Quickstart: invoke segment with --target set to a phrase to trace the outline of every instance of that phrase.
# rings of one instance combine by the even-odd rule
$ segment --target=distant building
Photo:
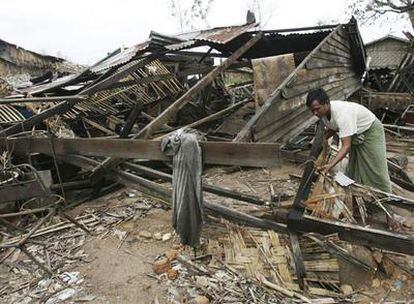
[[[16,45],[0,39],[0,80],[0,89],[4,87],[4,82],[15,86],[23,82],[27,82],[31,80],[32,83],[38,82],[47,81],[53,78],[71,73],[75,73],[79,70],[79,66],[73,64],[61,58],[47,55],[43,55],[32,51],[27,50]]]
[[[369,79],[371,87],[379,91],[386,91],[389,85],[401,63],[408,52],[410,44],[408,40],[391,35],[387,35],[379,39],[370,42],[365,45],[367,56],[371,58],[369,69],[370,75]]]

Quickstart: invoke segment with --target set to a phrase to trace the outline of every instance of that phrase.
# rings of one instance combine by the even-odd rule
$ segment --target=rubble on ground
[[[11,303],[47,303],[104,301],[103,295],[91,293],[82,268],[91,262],[84,248],[92,240],[115,239],[117,249],[133,254],[133,244],[171,246],[170,251],[160,252],[149,261],[146,276],[168,291],[157,293],[152,302],[189,303],[340,303],[360,301],[405,301],[412,297],[414,262],[412,160],[412,90],[382,92],[361,81],[366,72],[366,53],[355,20],[346,24],[283,30],[256,31],[254,23],[171,36],[152,32],[148,40],[129,48],[116,50],[92,66],[57,77],[49,74],[22,87],[6,81],[0,82],[0,94],[8,95],[0,101],[0,143],[2,147],[0,185],[0,300]],[[337,147],[333,144],[321,154],[321,128],[304,103],[306,92],[317,87],[325,88],[331,98],[357,101],[374,110],[386,129],[388,165],[394,193],[388,193],[356,183],[340,172],[325,175],[314,168],[335,155]],[[202,183],[204,212],[200,246],[193,248],[183,247],[172,228],[134,227],[154,210],[171,210],[174,201],[171,159],[161,151],[162,138],[196,128],[206,139],[199,142],[204,167]],[[395,88],[411,75],[410,61],[404,61],[390,85]],[[316,143],[309,152],[310,141],[314,136]]]

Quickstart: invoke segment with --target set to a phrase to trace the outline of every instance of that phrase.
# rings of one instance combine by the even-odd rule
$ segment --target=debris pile
[[[134,242],[122,224],[140,222],[154,207],[179,210],[177,180],[186,180],[190,189],[197,189],[197,199],[204,221],[201,232],[202,243],[191,253],[179,246],[154,259],[150,276],[161,284],[169,284],[169,302],[221,303],[225,302],[244,303],[334,303],[357,300],[361,294],[358,284],[370,285],[378,277],[392,277],[394,267],[412,277],[413,267],[395,257],[402,257],[408,262],[414,251],[411,214],[414,204],[410,196],[414,186],[402,154],[410,157],[412,149],[411,96],[373,91],[372,87],[362,89],[361,80],[366,73],[366,55],[355,19],[346,24],[279,30],[257,31],[254,23],[171,36],[152,32],[148,40],[129,48],[116,50],[92,66],[59,78],[50,74],[20,86],[0,82],[0,90],[9,96],[0,100],[0,145],[2,149],[0,184],[1,229],[0,262],[2,268],[0,296],[7,301],[56,303],[70,299],[92,301],[95,295],[88,293],[78,267],[89,262],[83,247],[92,238],[115,237],[118,250]],[[387,132],[388,165],[396,194],[388,193],[356,183],[342,173],[326,174],[315,168],[337,153],[334,145],[322,153],[323,127],[305,106],[307,91],[323,87],[332,99],[354,99],[373,109],[388,109],[381,117]],[[160,149],[166,138],[173,141],[185,130],[196,129],[202,139],[197,142],[198,161],[190,165],[179,152],[173,160]],[[89,208],[72,217],[72,209],[126,186],[131,190],[116,199],[121,203],[100,208]],[[142,228],[135,237],[143,242],[178,242],[178,236],[168,231],[151,232]],[[286,161],[300,163],[301,176],[291,167],[289,172],[272,174],[272,170]],[[220,173],[210,166],[225,166]],[[137,198],[138,192],[152,199]],[[187,225],[178,233],[185,236]],[[197,175],[197,180],[187,178],[192,174]]]

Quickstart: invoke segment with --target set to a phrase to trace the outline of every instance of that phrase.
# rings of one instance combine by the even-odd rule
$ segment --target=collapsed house
[[[45,272],[53,275],[53,270],[31,254],[28,245],[38,229],[57,214],[88,234],[89,228],[66,213],[65,192],[88,189],[88,199],[105,192],[120,184],[130,186],[149,196],[171,203],[171,189],[159,182],[172,182],[172,176],[162,163],[170,160],[160,149],[162,139],[179,129],[197,129],[208,140],[200,142],[204,164],[251,167],[275,167],[285,160],[298,161],[303,153],[297,146],[312,134],[315,140],[303,173],[295,198],[284,205],[280,195],[274,194],[268,199],[207,184],[202,185],[203,191],[264,207],[268,217],[260,218],[231,207],[204,201],[204,208],[210,215],[246,225],[274,231],[287,237],[283,244],[277,245],[284,267],[288,265],[288,256],[292,258],[292,275],[286,275],[287,287],[307,293],[309,286],[320,295],[325,282],[332,283],[338,292],[339,276],[327,276],[326,271],[319,276],[305,267],[301,250],[308,239],[322,247],[329,261],[339,256],[355,267],[362,267],[371,272],[376,270],[330,240],[355,244],[412,255],[414,251],[414,238],[404,230],[393,231],[382,227],[369,227],[367,209],[375,203],[391,218],[389,206],[412,210],[414,202],[409,199],[359,185],[340,176],[334,180],[316,174],[315,165],[321,150],[322,124],[315,126],[316,120],[306,107],[305,100],[308,90],[323,87],[332,99],[347,99],[362,87],[362,80],[366,67],[366,54],[355,20],[347,24],[292,29],[256,31],[253,23],[170,36],[152,32],[148,40],[129,48],[116,50],[94,65],[79,72],[56,79],[46,79],[41,83],[17,88],[13,94],[1,100],[0,104],[11,108],[14,114],[1,116],[0,144],[3,149],[3,172],[2,203],[12,203],[11,217],[44,212],[48,214],[23,233],[4,217],[0,218],[8,229],[21,232],[23,236],[7,239],[0,247],[4,249],[19,248]],[[412,190],[412,182],[398,164],[391,162],[391,166],[400,184]],[[37,201],[30,207],[20,208],[20,202],[33,199]],[[277,291],[304,300],[302,296],[283,289]],[[275,287],[268,280],[261,278],[261,283]],[[272,242],[277,238],[270,234]]]
[[[5,96],[11,94],[11,89],[21,83],[28,82],[32,84],[38,83],[50,79],[55,79],[62,76],[77,72],[79,67],[61,58],[37,53],[23,48],[16,45],[0,39],[0,80],[2,84],[0,88],[0,96]],[[9,92],[6,94],[6,84],[9,84]]]

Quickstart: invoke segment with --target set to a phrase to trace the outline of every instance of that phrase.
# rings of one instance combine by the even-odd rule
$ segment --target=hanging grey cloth
[[[202,155],[198,140],[203,140],[204,136],[200,134],[197,130],[187,129],[180,129],[175,132],[161,141],[161,149],[165,155],[173,157],[173,178],[172,182],[173,190],[173,205],[172,224],[177,234],[180,235],[182,244],[194,247],[199,245],[200,239],[201,227],[203,220],[202,186]]]

